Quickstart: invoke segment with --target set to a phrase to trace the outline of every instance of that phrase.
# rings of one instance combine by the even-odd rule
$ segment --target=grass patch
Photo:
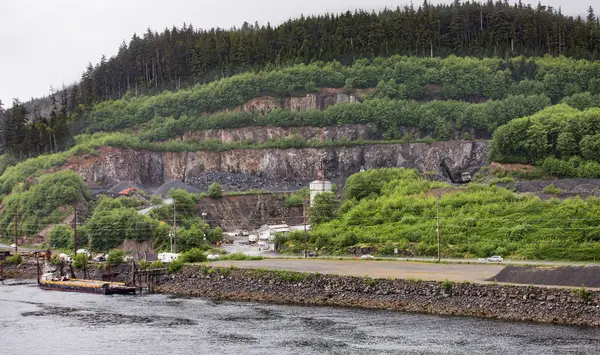
[[[233,253],[224,256],[219,259],[219,260],[230,261],[234,261],[255,260],[262,260],[265,258],[261,256],[252,256],[246,255],[242,253]]]

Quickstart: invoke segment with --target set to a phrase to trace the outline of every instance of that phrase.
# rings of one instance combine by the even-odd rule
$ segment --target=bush
[[[446,291],[451,291],[452,287],[453,287],[453,283],[451,281],[447,280],[445,280],[442,285],[442,289],[444,289]]]
[[[76,255],[75,255],[73,259],[73,267],[77,270],[83,270],[83,269],[88,267],[89,263],[87,255],[83,254],[84,253],[80,253]]]
[[[150,203],[154,206],[158,206],[162,204],[163,202],[161,197],[156,195],[155,195],[150,198]]]
[[[20,254],[16,253],[16,254],[9,256],[6,260],[6,261],[8,264],[19,265],[23,263],[23,258]]]
[[[67,225],[57,225],[52,228],[49,234],[50,239],[50,243],[53,248],[64,249],[72,249],[74,240],[73,242],[74,233],[71,227]]]
[[[153,261],[149,266],[149,269],[160,269],[164,267],[164,265],[162,261],[160,260],[155,260],[157,261]]]
[[[586,288],[583,286],[580,287],[575,289],[574,288],[572,292],[577,295],[582,299],[584,300],[588,300],[591,298],[591,294],[588,290],[587,292]]]
[[[106,259],[106,264],[114,267],[115,266],[121,265],[124,261],[125,253],[125,251],[119,249],[115,249],[110,251]]]
[[[143,259],[138,262],[138,266],[140,270],[144,270],[148,269],[151,265],[152,264],[144,259]]]
[[[179,259],[172,262],[168,263],[166,268],[167,268],[168,273],[174,273],[178,272],[182,268],[184,264],[183,261],[179,260]]]
[[[223,191],[220,184],[213,182],[209,187],[208,193],[209,197],[214,198],[221,198],[223,195]]]
[[[286,207],[299,207],[303,206],[304,201],[301,196],[295,195],[297,194],[293,194],[289,196],[288,196],[285,201]]]
[[[204,250],[199,248],[193,248],[183,253],[182,253],[178,259],[179,260],[184,263],[190,263],[203,262],[207,260],[207,256],[204,254]]]
[[[548,185],[543,188],[543,192],[547,194],[554,194],[556,195],[561,194],[562,190],[559,188],[555,187],[555,185],[553,184],[549,184],[551,185]]]

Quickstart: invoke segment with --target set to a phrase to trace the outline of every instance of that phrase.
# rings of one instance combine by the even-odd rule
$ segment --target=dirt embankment
[[[508,283],[546,285],[565,286],[572,286],[577,287],[581,286],[598,288],[600,285],[600,267],[589,267],[562,266],[558,267],[554,266],[544,267],[520,266],[509,266],[503,269],[495,276],[488,280]]]
[[[310,305],[341,306],[465,316],[579,325],[600,326],[600,292],[590,291],[575,293],[571,290],[536,287],[425,281],[394,279],[374,279],[370,278],[297,273],[286,271],[274,271],[186,266],[178,273],[162,280],[155,290],[161,292],[186,296]]]

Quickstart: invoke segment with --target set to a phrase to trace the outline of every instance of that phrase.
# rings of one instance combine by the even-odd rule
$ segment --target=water
[[[596,354],[600,353],[600,329],[519,323],[460,317],[444,317],[393,312],[319,307],[305,307],[236,302],[217,302],[201,299],[183,299],[160,295],[128,296],[104,296],[39,290],[36,285],[0,285],[0,353],[5,355],[18,354],[201,354],[389,354]]]

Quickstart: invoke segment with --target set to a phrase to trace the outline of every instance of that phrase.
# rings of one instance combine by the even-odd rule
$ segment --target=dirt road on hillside
[[[435,264],[408,262],[388,261],[350,260],[288,259],[266,259],[255,261],[222,261],[211,263],[216,266],[230,266],[234,265],[241,268],[262,268],[303,272],[318,272],[324,274],[332,274],[350,276],[366,276],[380,278],[413,278],[425,280],[439,280],[481,282],[493,277],[502,270],[505,266],[494,265],[450,264]]]

